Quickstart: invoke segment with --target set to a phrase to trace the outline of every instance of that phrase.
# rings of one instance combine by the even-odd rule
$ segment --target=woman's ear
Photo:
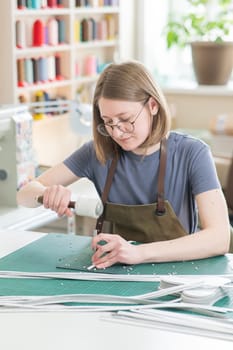
[[[159,109],[159,107],[157,101],[152,97],[150,97],[148,102],[149,108],[150,111],[152,115],[156,115]]]

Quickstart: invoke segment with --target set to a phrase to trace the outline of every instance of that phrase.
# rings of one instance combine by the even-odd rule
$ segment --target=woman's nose
[[[122,136],[124,134],[124,130],[123,132],[116,124],[113,128],[112,133],[113,136],[116,137]]]

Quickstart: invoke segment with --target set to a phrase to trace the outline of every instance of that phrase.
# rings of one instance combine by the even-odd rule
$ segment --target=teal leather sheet
[[[1,259],[0,260],[0,270],[24,271],[35,272],[46,272],[73,271],[73,269],[88,272],[87,268],[91,263],[92,251],[90,245],[91,237],[57,234],[49,234],[30,244]],[[47,295],[70,294],[104,294],[126,296],[132,296],[149,292],[154,291],[158,288],[158,282],[98,281],[90,281],[55,279],[0,278],[0,295]],[[96,270],[97,272],[127,274],[186,274],[190,275],[211,274],[222,274],[227,275],[233,273],[233,257],[229,256],[220,256],[213,258],[185,262],[141,264],[132,266],[119,264],[104,270]],[[231,306],[233,302],[229,297],[220,302],[220,306]]]

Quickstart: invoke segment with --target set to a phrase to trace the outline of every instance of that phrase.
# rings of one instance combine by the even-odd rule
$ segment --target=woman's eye
[[[129,122],[130,121],[132,117],[128,117],[128,118],[120,120],[119,121],[124,123],[125,122]]]
[[[113,121],[111,120],[103,120],[104,124],[107,125],[112,125],[113,123]]]

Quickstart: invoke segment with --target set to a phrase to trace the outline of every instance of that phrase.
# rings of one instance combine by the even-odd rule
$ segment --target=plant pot
[[[191,46],[193,65],[194,72],[197,80],[198,84],[205,85],[225,85],[228,81],[231,75],[233,67],[233,42],[224,42],[220,43],[212,42],[192,42]]]

